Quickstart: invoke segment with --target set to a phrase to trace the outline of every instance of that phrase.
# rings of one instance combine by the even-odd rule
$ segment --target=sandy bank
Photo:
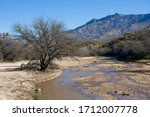
[[[68,57],[64,58],[60,59],[62,60],[55,60],[54,62],[59,65],[60,69],[56,70],[52,70],[48,72],[42,73],[44,72],[36,72],[22,71],[18,71],[12,69],[17,68],[23,63],[27,63],[27,61],[21,61],[13,63],[0,63],[0,99],[4,99],[5,100],[9,99],[16,100],[21,99],[25,100],[28,99],[32,99],[32,93],[34,92],[35,88],[35,84],[56,78],[61,75],[63,69],[68,67],[71,66],[75,66],[87,64],[92,62],[96,60],[98,58],[92,57],[77,57],[73,58]]]

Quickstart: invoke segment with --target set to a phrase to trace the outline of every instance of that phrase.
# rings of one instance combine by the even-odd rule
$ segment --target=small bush
[[[40,68],[39,62],[37,61],[30,61],[26,64],[22,64],[20,67],[21,70],[39,70]]]
[[[76,55],[79,56],[89,56],[90,55],[90,51],[88,47],[81,47],[77,50]]]
[[[57,64],[51,63],[50,63],[48,67],[48,69],[59,69],[59,66]]]
[[[39,98],[38,93],[34,92],[32,92],[32,95],[31,93],[33,100],[38,100]]]

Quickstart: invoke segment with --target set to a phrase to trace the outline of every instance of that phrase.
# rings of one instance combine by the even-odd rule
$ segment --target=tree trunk
[[[40,71],[45,71],[47,67],[44,65],[40,65],[41,69],[40,67]]]
[[[46,65],[44,61],[41,61],[40,64],[40,68],[41,66],[40,71],[45,71],[48,66],[47,63]]]
[[[49,65],[51,61],[52,60],[46,60],[48,61],[44,60],[40,62],[40,68],[41,66],[40,71],[45,71],[46,69]]]

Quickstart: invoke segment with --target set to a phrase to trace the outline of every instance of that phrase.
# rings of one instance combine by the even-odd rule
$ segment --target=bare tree
[[[68,45],[69,39],[66,33],[65,32],[63,24],[59,22],[48,20],[47,20],[43,18],[38,18],[33,21],[32,25],[27,25],[15,24],[13,28],[15,32],[19,34],[20,35],[17,35],[19,39],[22,39],[29,43],[34,47],[36,54],[36,59],[40,61],[40,70],[45,70],[54,58],[62,57],[68,51],[67,47]]]

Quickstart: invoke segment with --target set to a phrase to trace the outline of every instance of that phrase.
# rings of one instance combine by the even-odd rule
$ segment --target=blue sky
[[[11,32],[11,28],[13,24],[18,23],[23,23],[30,24],[35,17],[42,16],[50,18],[55,19],[64,23],[67,29],[72,29],[77,27],[85,23],[93,18],[98,18],[98,19],[115,13],[126,14],[141,14],[150,13],[150,0],[0,0],[0,32]]]

